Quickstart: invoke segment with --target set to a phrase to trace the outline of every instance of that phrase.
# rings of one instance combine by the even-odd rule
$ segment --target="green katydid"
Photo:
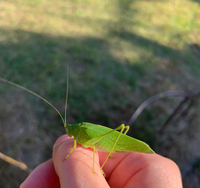
[[[115,152],[138,152],[151,154],[155,152],[145,143],[139,140],[138,140],[126,135],[130,127],[123,124],[118,127],[114,129],[108,128],[104,126],[84,122],[75,124],[67,124],[66,121],[67,104],[68,92],[68,76],[67,79],[67,87],[66,96],[65,111],[65,115],[64,119],[58,109],[45,99],[39,95],[32,91],[12,82],[0,77],[0,81],[4,82],[22,89],[38,97],[50,105],[58,113],[61,118],[63,123],[66,130],[66,134],[71,137],[73,136],[74,138],[74,146],[67,156],[63,159],[63,161],[67,159],[75,148],[76,148],[77,143],[81,145],[86,148],[91,147],[89,148],[93,148],[93,162],[92,169],[95,174],[94,168],[95,150],[100,151],[109,152],[108,156],[107,157],[101,167],[100,166],[102,173],[103,171],[102,169],[109,157],[111,157],[112,153]]]

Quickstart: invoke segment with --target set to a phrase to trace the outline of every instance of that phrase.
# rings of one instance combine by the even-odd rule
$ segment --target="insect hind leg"
[[[126,135],[130,128],[128,125],[124,127],[125,132],[122,134]],[[126,130],[125,131],[125,129],[126,129]]]
[[[123,134],[126,135],[130,128],[129,126],[125,126],[124,128],[125,132],[121,134]],[[114,152],[112,152],[109,157],[109,159],[114,159],[114,157],[111,157],[113,153]],[[125,129],[126,129],[126,130],[125,131]],[[122,130],[122,132],[123,132],[123,131]]]
[[[126,126],[123,124],[121,125],[115,129],[114,129],[109,133],[115,132],[113,131],[121,130],[118,137],[117,138],[110,151],[104,162],[101,167],[101,171],[103,167],[108,159],[108,157],[109,159],[112,154],[114,149],[114,148],[117,143],[117,142],[119,139],[121,135],[122,133],[123,135],[123,132],[126,128],[125,134],[124,132],[125,136],[129,129],[129,126]]]

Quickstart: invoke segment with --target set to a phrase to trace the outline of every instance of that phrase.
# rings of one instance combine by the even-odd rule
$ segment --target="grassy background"
[[[0,76],[23,86],[39,94],[52,103],[64,114],[64,107],[67,73],[67,64],[69,64],[69,91],[67,119],[68,123],[72,123],[86,121],[100,124],[114,128],[122,123],[126,123],[139,105],[148,98],[163,91],[174,90],[188,91],[192,89],[199,83],[200,75],[199,71],[200,61],[200,0],[165,0],[161,1],[137,0],[108,0],[104,2],[99,0],[94,1],[90,0],[37,0],[33,1],[23,0],[7,0],[0,2]],[[0,82],[0,151],[12,157],[25,162],[29,167],[34,168],[39,164],[51,157],[51,148],[57,137],[65,133],[58,115],[53,109],[40,100],[20,90]],[[200,183],[199,174],[199,165],[200,156],[199,152],[194,154],[189,149],[199,145],[199,122],[198,111],[200,107],[197,100],[186,120],[173,122],[179,125],[178,129],[171,125],[170,133],[158,139],[158,130],[182,98],[169,98],[158,101],[146,109],[136,121],[129,134],[147,142],[159,153],[173,159],[184,169],[186,168],[183,164],[189,158],[187,174],[187,179],[184,175],[185,188]],[[0,187],[17,187],[28,174],[0,160],[0,174],[1,180]],[[161,145],[167,140],[167,146]],[[178,156],[180,147],[182,156]],[[191,148],[190,140],[194,143]],[[196,156],[191,159],[190,154]]]

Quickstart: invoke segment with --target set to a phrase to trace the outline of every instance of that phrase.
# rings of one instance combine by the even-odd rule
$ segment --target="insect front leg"
[[[66,160],[72,152],[76,147],[77,146],[76,141],[76,139],[74,139],[74,145],[70,152],[69,153],[62,161]]]

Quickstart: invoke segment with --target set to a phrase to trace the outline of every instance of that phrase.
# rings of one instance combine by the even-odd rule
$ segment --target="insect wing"
[[[95,145],[95,148],[100,151],[102,151],[109,152],[112,147],[114,144],[120,133],[121,132],[116,131],[112,132],[110,131],[114,131],[112,129],[99,125],[97,125],[89,123],[83,123],[82,128],[84,128],[84,131],[87,136],[88,140],[84,143],[84,147],[87,147],[87,144],[92,145],[90,144]],[[135,152],[150,153],[154,153],[154,151],[145,143],[139,140],[133,138],[129,136],[122,134],[121,135],[113,151],[114,152]],[[106,134],[110,132],[112,133],[108,134]]]

